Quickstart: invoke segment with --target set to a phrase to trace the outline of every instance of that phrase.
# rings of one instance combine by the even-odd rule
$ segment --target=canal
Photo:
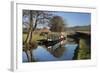
[[[56,50],[54,46],[50,47],[49,48],[44,46],[38,45],[38,47],[34,50],[32,51],[33,57],[33,59],[37,62],[41,61],[39,62],[44,61],[55,61],[68,60],[72,60],[74,56],[75,50],[78,45],[76,44],[65,44],[62,46],[63,45],[58,46],[60,45],[55,45],[57,46]],[[27,62],[28,60],[27,61],[27,57],[24,51],[22,54],[23,60],[22,58],[23,62]]]

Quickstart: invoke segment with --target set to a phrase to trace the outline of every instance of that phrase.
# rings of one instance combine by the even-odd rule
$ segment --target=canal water
[[[72,60],[75,52],[75,50],[77,46],[77,44],[67,44],[63,45],[63,47],[60,47],[53,51],[50,51],[51,47],[50,49],[45,48],[47,47],[42,46],[38,46],[37,49],[33,50],[33,57],[37,62],[46,61],[55,61],[68,60]],[[23,62],[27,62],[27,57],[24,51],[22,54],[22,55],[23,60],[22,58]]]

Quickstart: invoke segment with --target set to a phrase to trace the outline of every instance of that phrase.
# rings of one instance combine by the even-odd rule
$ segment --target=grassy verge
[[[75,50],[74,57],[73,55],[73,60],[79,60],[90,59],[91,57],[91,52],[90,45],[86,43],[89,42],[85,39],[80,39],[79,43],[80,41],[80,43]]]
[[[77,59],[90,59],[91,57],[91,51],[89,46],[91,46],[86,43],[87,41],[88,40],[80,39],[80,43],[79,47],[80,47],[78,52],[78,56]]]
[[[38,42],[36,41],[44,38],[46,38],[44,36],[40,36],[40,34],[34,34],[33,32],[32,36],[33,34],[32,41]],[[27,36],[27,34],[23,33],[23,40],[24,42]]]

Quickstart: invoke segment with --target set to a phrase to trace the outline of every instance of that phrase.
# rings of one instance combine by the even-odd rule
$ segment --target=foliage
[[[63,17],[58,16],[54,16],[50,21],[49,27],[50,25],[50,30],[54,32],[60,32],[64,31],[64,28],[65,24],[63,19],[61,18]]]

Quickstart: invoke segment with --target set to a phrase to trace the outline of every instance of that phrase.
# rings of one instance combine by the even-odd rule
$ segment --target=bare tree
[[[34,61],[32,57],[32,50],[36,48],[36,46],[37,48],[36,43],[32,42],[32,40],[33,34],[32,34],[36,28],[37,25],[40,24],[44,25],[44,24],[48,23],[50,18],[51,18],[52,14],[49,13],[51,12],[41,11],[27,10],[23,10],[23,17],[26,16],[29,18],[29,21],[23,22],[24,25],[27,25],[24,23],[28,23],[27,30],[28,28],[27,36],[24,42],[23,41],[24,49],[27,55],[28,61]],[[29,56],[28,54],[29,51]]]

